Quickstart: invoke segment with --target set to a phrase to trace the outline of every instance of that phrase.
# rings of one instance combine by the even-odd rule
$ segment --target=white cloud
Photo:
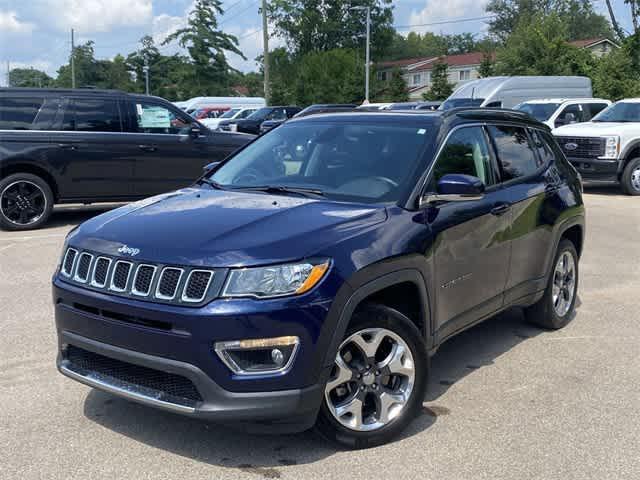
[[[158,45],[171,34],[180,29],[186,26],[187,18],[186,16],[173,16],[166,14],[161,14],[153,18],[152,25],[152,35],[154,42]]]
[[[47,0],[43,2],[46,8],[47,15],[51,18],[55,26],[64,30],[74,27],[84,34],[98,32],[105,32],[118,27],[127,27],[148,25],[152,18],[152,0]]]
[[[34,26],[32,23],[22,22],[18,19],[16,11],[0,11],[0,32],[5,33],[29,33],[33,30]]]
[[[410,25],[420,25],[466,18],[482,17],[486,15],[485,8],[489,0],[449,0],[445,1],[437,0],[425,0],[425,6],[419,11],[413,10],[410,15],[409,22]],[[456,24],[444,24],[440,25],[413,27],[411,31],[423,33],[427,31],[448,33],[446,31],[457,30]]]

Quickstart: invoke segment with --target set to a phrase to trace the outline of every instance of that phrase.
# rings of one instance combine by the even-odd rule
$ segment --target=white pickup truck
[[[580,173],[585,181],[606,182],[618,182],[626,194],[633,195],[640,195],[640,98],[622,100],[612,105],[597,115],[590,122],[562,126],[553,130],[553,134],[568,159]]]

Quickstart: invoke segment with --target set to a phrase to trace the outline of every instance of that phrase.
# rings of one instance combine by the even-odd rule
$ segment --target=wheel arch
[[[323,362],[323,368],[333,365],[336,353],[347,329],[352,316],[359,306],[369,301],[374,301],[399,288],[411,288],[417,295],[415,302],[419,305],[418,316],[412,315],[409,319],[420,329],[426,344],[427,351],[431,349],[433,329],[431,323],[430,298],[425,278],[420,268],[404,267],[396,270],[392,270],[382,274],[377,274],[371,279],[360,284],[352,292],[341,308]],[[397,310],[407,317],[406,311],[396,305],[390,305],[386,302],[382,303]],[[367,268],[374,269],[375,265]]]
[[[58,183],[52,174],[44,168],[27,160],[19,160],[8,165],[2,165],[2,178],[19,173],[26,173],[38,176],[49,185],[53,194],[54,202],[59,199],[59,194]]]
[[[620,157],[622,161],[620,163],[618,169],[618,177],[621,177],[627,165],[632,159],[640,157],[640,138],[629,143],[624,149]]]

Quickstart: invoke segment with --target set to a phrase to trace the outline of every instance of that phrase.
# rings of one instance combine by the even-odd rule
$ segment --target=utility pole
[[[75,79],[75,63],[74,59],[75,55],[74,32],[74,29],[72,27],[71,32],[71,55],[70,60],[71,68],[72,84],[72,88],[75,88],[76,84]]]
[[[7,70],[6,74],[7,82],[7,87],[11,87],[11,83],[10,70],[11,72],[10,65],[10,61],[7,61]]]
[[[144,65],[143,70],[145,74],[145,87],[146,95],[150,95],[149,86],[149,67],[148,58],[146,54],[144,57]]]
[[[371,11],[370,7],[357,6],[355,7],[351,7],[350,10],[357,11],[366,11],[366,50],[365,73],[365,97],[364,104],[369,104],[370,88],[370,42],[371,20]]]
[[[269,35],[268,31],[267,10],[267,0],[262,0],[262,12],[263,34],[263,62],[264,84],[264,93],[266,105],[270,105],[270,91],[269,68],[270,63],[269,60],[269,52],[268,41]]]

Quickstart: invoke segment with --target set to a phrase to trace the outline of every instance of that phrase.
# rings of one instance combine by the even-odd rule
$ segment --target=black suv
[[[188,185],[201,175],[203,166],[223,159],[254,137],[248,135],[217,133],[213,132],[164,99],[109,90],[81,89],[32,89],[2,88],[0,94],[0,226],[14,231],[40,227],[49,217],[54,204],[134,200]]]
[[[261,108],[244,119],[231,119],[220,122],[219,128],[224,131],[233,131],[252,134],[260,134],[260,127],[263,122],[271,120],[280,120],[285,121],[301,111],[301,108],[296,106],[270,106]]]
[[[138,402],[195,417],[231,423],[253,421],[282,430],[301,430],[316,425],[325,436],[355,448],[386,442],[401,432],[422,407],[430,357],[446,339],[509,307],[524,307],[528,320],[546,328],[559,329],[572,320],[578,285],[578,264],[584,237],[584,211],[580,181],[545,126],[520,113],[486,110],[452,110],[434,113],[348,113],[316,115],[289,121],[269,132],[212,169],[193,186],[111,211],[82,224],[67,237],[52,291],[59,342],[58,369],[69,378]]]

